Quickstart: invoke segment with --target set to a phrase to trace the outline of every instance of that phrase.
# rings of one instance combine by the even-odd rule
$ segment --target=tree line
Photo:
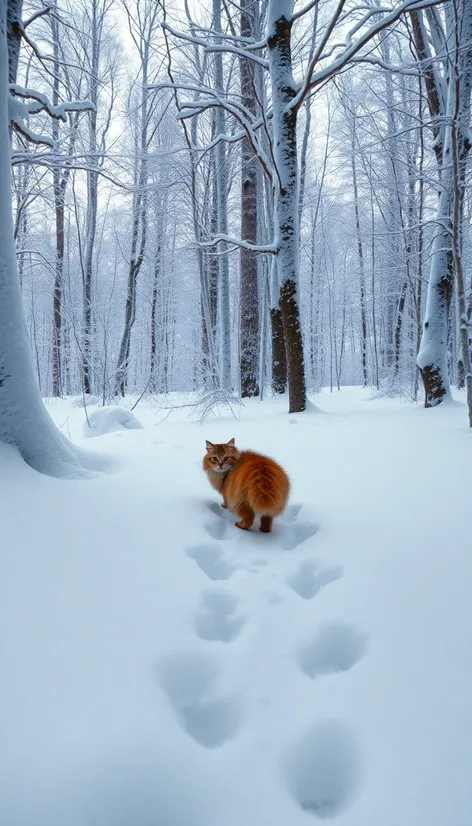
[[[448,398],[451,381],[466,389],[472,411],[469,154],[472,69],[472,8],[466,0],[356,3],[336,0],[243,0],[238,6],[215,0],[206,7],[174,9],[163,0],[55,0],[47,4],[5,0],[3,7],[8,64],[9,148],[16,274],[37,378],[42,395],[93,394],[105,401],[130,393],[202,392],[218,401],[288,392],[289,410],[304,411],[308,395],[327,385],[360,384],[416,399],[423,391],[427,407]]]

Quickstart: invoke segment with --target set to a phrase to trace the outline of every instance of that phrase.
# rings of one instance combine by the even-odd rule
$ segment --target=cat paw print
[[[327,567],[323,568],[316,560],[311,559],[301,561],[298,566],[286,579],[286,584],[299,596],[303,599],[309,600],[315,597],[321,590],[329,584],[341,578],[342,574],[342,568],[338,566]]]
[[[240,566],[228,560],[219,546],[209,543],[204,543],[187,548],[186,551],[187,556],[194,560],[202,572],[212,581],[228,580],[232,575]]]
[[[197,636],[206,641],[216,641],[228,643],[236,639],[239,635],[246,622],[246,616],[239,611],[239,602],[238,598],[225,589],[216,590],[203,591],[199,607],[194,615],[194,626]]]
[[[239,729],[242,717],[241,705],[238,696],[221,693],[219,687],[221,668],[219,660],[211,655],[189,651],[169,654],[158,665],[157,674],[159,685],[167,697],[179,724],[189,737],[201,746],[208,749],[216,749],[235,737]]]

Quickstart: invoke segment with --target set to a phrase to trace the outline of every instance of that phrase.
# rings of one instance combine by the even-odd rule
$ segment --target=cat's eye
[[[225,462],[229,460],[229,457],[227,456],[225,456],[223,461]]]
[[[211,461],[215,463],[218,461],[217,457],[212,457]]]

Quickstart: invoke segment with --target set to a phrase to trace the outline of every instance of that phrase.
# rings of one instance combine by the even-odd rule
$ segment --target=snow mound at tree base
[[[97,409],[88,416],[88,421],[85,422],[83,431],[85,436],[89,438],[104,435],[125,429],[142,429],[143,425],[135,415],[130,411],[124,408],[116,406]]]

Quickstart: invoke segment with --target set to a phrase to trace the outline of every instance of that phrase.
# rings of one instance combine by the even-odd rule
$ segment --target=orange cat
[[[207,452],[203,460],[203,467],[212,486],[221,493],[223,500],[222,506],[228,508],[241,518],[235,525],[244,530],[250,529],[256,516],[260,516],[260,532],[271,532],[273,518],[281,514],[286,506],[290,488],[289,479],[282,467],[269,458],[251,451],[239,451],[232,438],[227,444],[216,444],[206,441]]]

